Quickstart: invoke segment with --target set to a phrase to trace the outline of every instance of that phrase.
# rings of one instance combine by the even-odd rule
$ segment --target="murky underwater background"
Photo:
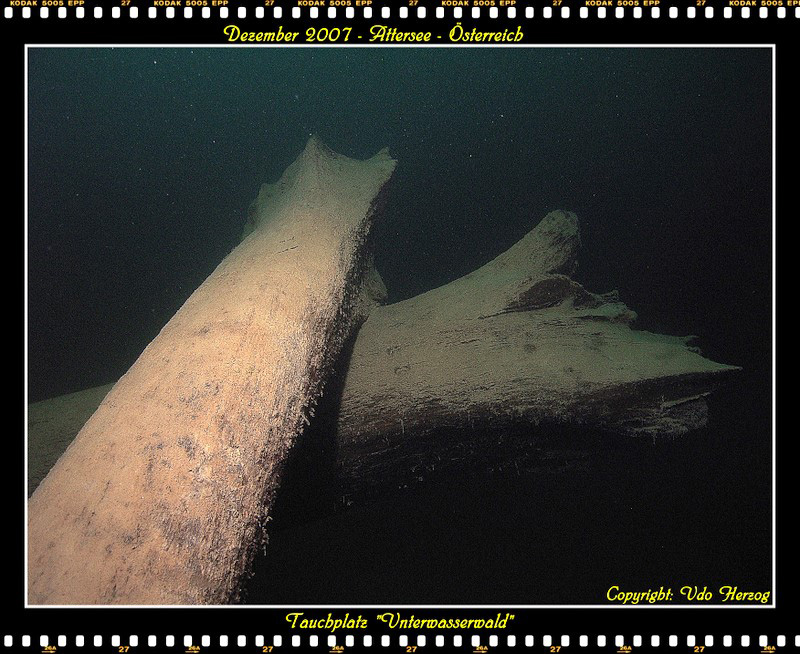
[[[248,598],[255,603],[602,603],[608,585],[737,584],[757,590],[770,587],[770,437],[771,51],[764,49],[465,49],[31,49],[29,61],[29,401],[35,401],[110,382],[121,376],[174,312],[239,240],[247,207],[263,181],[275,181],[314,132],[336,151],[363,159],[386,145],[399,164],[386,211],[376,226],[376,262],[394,302],[467,274],[509,247],[555,207],[576,211],[582,220],[583,242],[578,278],[593,292],[615,289],[639,317],[636,327],[671,334],[698,334],[705,356],[745,368],[737,381],[711,399],[710,427],[673,442],[645,443],[581,433],[577,438],[591,444],[592,458],[578,469],[517,476],[470,475],[441,479],[325,517],[316,515],[314,493],[300,502],[285,501],[266,559],[258,563]]]

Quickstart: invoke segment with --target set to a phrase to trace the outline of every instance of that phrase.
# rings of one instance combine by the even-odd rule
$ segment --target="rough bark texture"
[[[313,139],[276,185],[264,185],[249,212],[249,234],[186,302],[111,391],[29,500],[28,561],[28,601],[33,604],[216,604],[235,600],[261,537],[290,447],[309,421],[326,376],[356,322],[362,283],[371,263],[365,247],[377,196],[396,165],[384,151],[363,163],[338,156]]]

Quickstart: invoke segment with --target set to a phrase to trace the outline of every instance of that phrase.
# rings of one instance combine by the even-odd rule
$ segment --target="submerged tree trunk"
[[[361,290],[372,262],[365,246],[379,192],[392,174],[395,163],[384,151],[364,162],[336,155],[313,138],[276,185],[264,185],[249,214],[248,235],[192,295],[110,392],[29,500],[28,600],[32,604],[215,604],[235,600],[269,515],[288,451],[309,422],[318,395],[336,357],[366,307],[360,306]]]
[[[513,424],[565,424],[605,429],[632,435],[678,435],[706,425],[706,396],[737,367],[712,362],[687,345],[692,337],[672,337],[630,329],[636,314],[622,303],[615,292],[597,296],[572,280],[580,241],[576,215],[555,210],[519,242],[485,266],[453,282],[403,302],[376,308],[358,332],[341,396],[336,444],[342,493],[350,493],[419,476],[474,455],[476,450],[490,450],[497,465],[517,454],[510,448],[504,454],[493,434]],[[465,448],[464,433],[480,435]]]
[[[311,451],[310,458],[321,465],[336,461],[333,493],[347,497],[399,485],[439,470],[489,462],[493,468],[514,465],[534,448],[529,435],[543,433],[545,425],[578,425],[634,435],[678,435],[706,424],[706,396],[737,367],[710,362],[686,344],[689,339],[632,330],[629,325],[635,316],[614,294],[594,295],[569,278],[575,268],[580,235],[574,214],[554,211],[516,245],[477,271],[444,286],[394,305],[374,308],[356,336],[349,359],[341,364],[334,419],[335,441],[323,457]],[[31,440],[68,441],[79,427],[79,416],[90,412],[85,404],[99,401],[100,393],[83,392],[31,406]],[[382,282],[373,268],[363,286],[362,301],[366,311],[386,297]],[[563,433],[549,439],[543,447],[562,456],[583,457],[560,440]],[[539,425],[534,430],[509,429],[521,425]],[[305,448],[316,452],[321,443]]]

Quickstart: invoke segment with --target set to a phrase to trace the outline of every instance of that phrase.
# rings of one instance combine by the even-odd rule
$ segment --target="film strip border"
[[[693,652],[704,652],[710,649],[726,650],[731,648],[756,649],[764,654],[800,648],[800,636],[702,635],[632,636],[582,635],[572,638],[568,635],[536,637],[532,635],[412,635],[304,635],[268,636],[223,635],[215,636],[205,635],[195,638],[189,635],[143,636],[131,635],[124,639],[118,635],[107,637],[100,635],[89,636],[79,635],[69,638],[65,635],[49,636],[4,636],[1,651],[5,648],[29,648],[33,651],[51,652],[69,647],[92,652],[109,645],[115,652],[132,654],[137,649],[182,652],[189,654],[211,648],[226,650],[240,650],[254,647],[265,653],[309,647],[335,652],[354,647],[372,648],[379,652],[382,648],[401,647],[404,651],[419,653],[420,649],[454,648],[480,652],[499,647],[514,648],[522,651],[539,646],[549,652],[564,654],[567,649],[593,651],[610,649],[622,654],[641,648],[662,649],[667,652],[684,646]]]
[[[800,0],[728,0],[727,6],[716,7],[704,0],[696,0],[693,6],[664,6],[661,0],[585,0],[584,6],[572,7],[557,0],[550,6],[443,6],[429,8],[424,6],[382,7],[373,6],[370,0],[354,0],[363,6],[309,6],[305,4],[291,7],[275,6],[232,6],[228,0],[151,0],[151,6],[135,6],[128,0],[120,0],[123,6],[105,7],[98,5],[89,6],[85,0],[7,0],[2,15],[6,20],[18,17],[23,19],[40,18],[115,19],[126,18],[135,19],[218,18],[224,20],[235,18],[332,20],[416,19],[425,20],[509,19],[513,20],[593,18],[605,19],[680,18],[707,20],[740,18],[744,19],[793,18],[800,19]],[[515,0],[498,0],[509,4]]]

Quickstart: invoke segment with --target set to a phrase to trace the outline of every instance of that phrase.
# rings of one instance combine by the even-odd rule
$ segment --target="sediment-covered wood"
[[[403,471],[426,471],[454,458],[463,457],[464,433],[486,434],[483,444],[473,443],[473,449],[499,447],[493,434],[513,424],[571,424],[637,435],[677,435],[704,426],[707,416],[706,396],[736,368],[707,360],[687,344],[692,338],[666,336],[630,329],[636,314],[622,303],[616,293],[592,294],[572,279],[580,240],[577,217],[569,212],[557,211],[551,213],[517,244],[478,270],[444,286],[405,301],[375,309],[358,332],[346,376],[338,417],[337,460],[343,489],[356,490],[396,478]],[[441,438],[444,432],[459,433],[459,438]]]
[[[264,185],[249,214],[249,234],[185,303],[107,396],[29,500],[28,600],[32,604],[214,604],[235,601],[267,520],[288,451],[313,416],[314,404],[333,363],[356,322],[362,288],[370,263],[365,246],[378,195],[396,165],[384,151],[364,162],[338,156],[313,139],[276,185]]]
[[[516,467],[537,468],[541,462],[580,460],[588,443],[575,441],[562,426],[579,426],[638,436],[679,435],[706,425],[706,397],[738,367],[711,362],[688,344],[692,338],[659,335],[630,328],[635,315],[614,293],[592,294],[572,279],[580,242],[578,221],[573,213],[552,212],[521,241],[482,268],[447,285],[394,305],[374,307],[386,294],[377,272],[369,272],[362,294],[362,314],[370,314],[356,336],[336,398],[333,493],[347,497],[384,490],[446,470]],[[59,414],[65,404],[91,401],[94,396],[77,394],[31,406],[33,441],[48,436],[38,424],[58,434]],[[70,424],[60,427],[60,440],[67,440]]]
[[[707,410],[705,397],[737,367],[710,362],[689,345],[690,338],[666,336],[630,329],[635,315],[614,293],[592,294],[568,276],[574,273],[580,240],[577,218],[569,212],[553,212],[515,246],[478,270],[447,285],[398,304],[374,308],[387,294],[376,270],[369,271],[360,302],[360,313],[369,317],[357,334],[337,398],[335,437],[336,492],[346,496],[401,484],[439,471],[473,465],[496,468],[525,465],[540,457],[576,458],[558,425],[578,425],[638,436],[679,435],[705,425]],[[32,460],[53,449],[52,442],[68,442],[79,426],[68,417],[88,412],[80,405],[99,400],[100,394],[86,392],[31,405]]]

